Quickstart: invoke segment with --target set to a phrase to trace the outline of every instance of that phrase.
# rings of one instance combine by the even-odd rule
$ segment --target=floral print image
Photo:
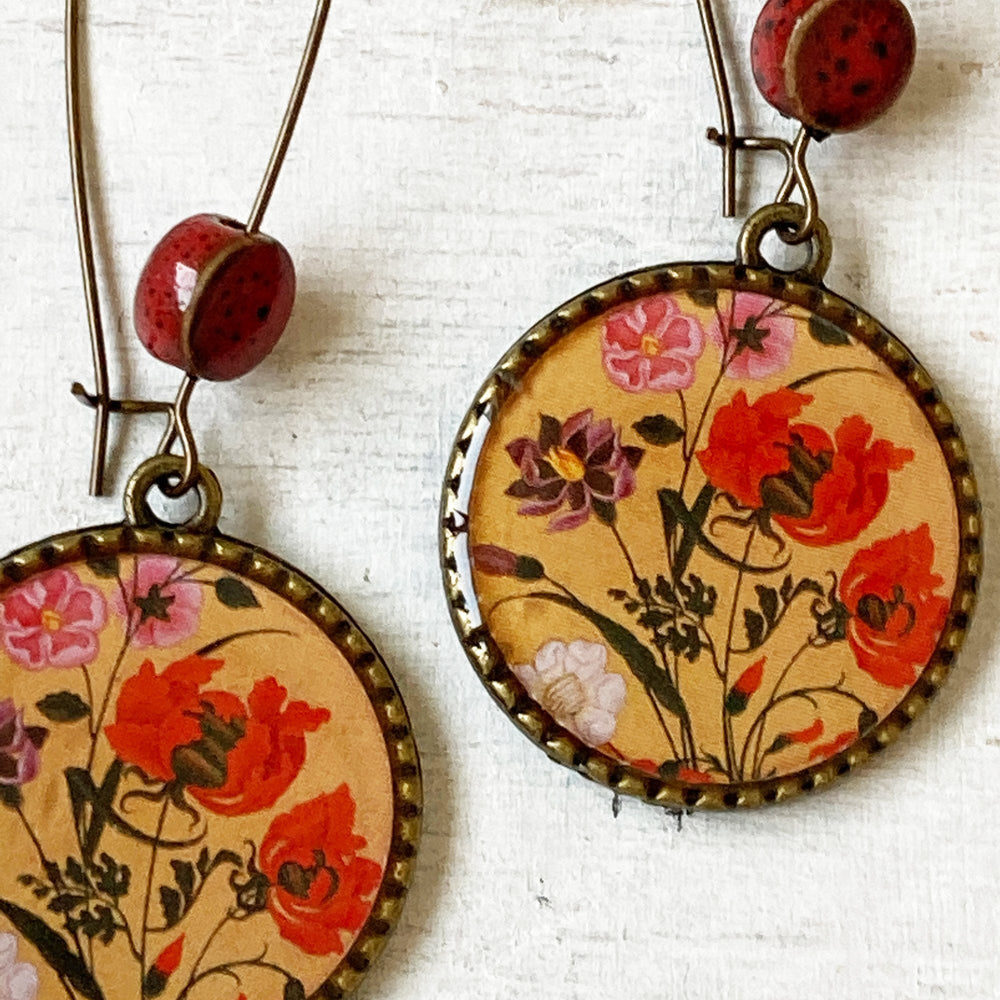
[[[912,394],[880,357],[845,329],[800,304],[741,288],[648,293],[602,310],[586,299],[586,316],[519,367],[516,384],[507,380],[476,456],[467,511],[468,553],[478,613],[496,649],[528,698],[571,737],[615,763],[686,785],[744,785],[788,776],[833,757],[861,739],[897,708],[932,659],[945,629],[958,575],[959,523],[952,477],[933,429]]]
[[[264,586],[211,564],[151,552],[72,562],[6,584],[0,592],[0,832],[5,862],[0,882],[0,998],[96,1000],[273,1000],[303,1000],[321,987],[351,948],[371,915],[389,863],[394,821],[394,782],[382,723],[356,671],[316,622]]]

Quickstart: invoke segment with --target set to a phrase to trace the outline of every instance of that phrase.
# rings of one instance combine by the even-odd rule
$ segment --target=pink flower
[[[602,354],[605,369],[612,382],[632,393],[647,390],[669,392],[688,389],[695,381],[695,364],[705,348],[705,331],[696,320],[681,313],[673,297],[662,294],[644,298],[611,314],[605,324],[602,341]]]
[[[23,709],[17,709],[12,699],[0,700],[0,785],[18,787],[34,779],[40,771],[40,750],[49,733],[44,727],[24,726]]]
[[[136,647],[171,647],[193,635],[197,631],[203,599],[202,587],[185,576],[179,560],[166,556],[137,557],[131,580],[125,579],[123,592],[116,593],[111,600],[117,614],[127,619],[134,632],[132,640]]]
[[[93,661],[99,649],[98,633],[107,622],[107,607],[103,595],[96,588],[82,584],[78,576],[70,569],[57,569],[31,578],[8,595],[0,604],[0,628],[3,644],[10,656],[32,671],[48,666],[66,668],[82,666]]]
[[[542,414],[538,439],[522,437],[507,445],[508,454],[520,471],[521,477],[509,486],[505,493],[522,501],[517,513],[532,516],[553,515],[548,526],[550,531],[570,530],[586,523],[592,511],[606,524],[614,524],[617,502],[633,495],[637,485],[635,470],[644,453],[640,448],[622,445],[619,432],[608,418],[594,422],[593,411],[588,409],[572,415],[564,421]],[[569,510],[557,514],[564,505]]]
[[[750,293],[735,293],[727,316],[720,312],[708,332],[711,339],[722,350],[726,363],[726,375],[731,378],[762,379],[780,372],[789,365],[796,333],[796,320],[785,312],[786,305],[767,296]]]

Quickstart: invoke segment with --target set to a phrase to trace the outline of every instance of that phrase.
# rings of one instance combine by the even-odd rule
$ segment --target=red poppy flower
[[[825,546],[855,539],[874,520],[885,504],[889,489],[889,471],[898,471],[915,456],[912,450],[897,447],[885,439],[872,440],[873,428],[862,416],[854,415],[843,420],[831,441],[826,431],[809,425],[800,425],[792,428],[793,437],[798,436],[804,449],[813,457],[832,455],[829,467],[813,485],[811,510],[807,517],[775,516],[775,520],[792,538],[811,546]]]
[[[381,883],[382,869],[377,862],[357,855],[368,842],[354,832],[356,805],[347,785],[342,783],[335,791],[299,805],[274,819],[260,847],[260,868],[271,884],[268,896],[268,907],[277,924],[280,935],[311,955],[343,954],[345,950],[344,932],[355,934],[362,927],[372,908],[372,897]]]
[[[915,530],[902,532],[855,553],[840,581],[840,597],[852,615],[847,627],[847,637],[860,668],[886,686],[900,688],[913,684],[934,652],[949,610],[949,599],[934,593],[945,581],[933,571],[934,547],[928,524],[924,523]]]
[[[848,748],[858,737],[858,732],[854,730],[849,730],[841,733],[829,743],[817,745],[810,751],[809,760],[825,760]]]
[[[201,691],[224,661],[194,655],[169,665],[159,675],[149,659],[123,684],[117,703],[116,721],[104,730],[119,759],[138,766],[150,777],[167,782],[176,781],[188,788],[193,796],[211,811],[224,815],[242,815],[271,807],[296,778],[305,760],[305,735],[329,720],[330,712],[296,700],[284,705],[288,692],[272,676],[256,682],[246,702],[226,691]]]
[[[743,390],[717,412],[710,430],[708,447],[697,454],[708,480],[743,507],[757,512],[763,531],[769,534],[771,517],[794,539],[809,546],[827,546],[852,540],[873,522],[884,506],[889,492],[889,472],[899,470],[914,457],[912,450],[897,447],[885,439],[872,440],[873,428],[861,415],[851,415],[843,420],[832,438],[823,428],[790,422],[812,398],[785,388],[764,395],[750,406]]]
[[[759,508],[763,506],[760,488],[764,479],[788,471],[790,467],[790,450],[793,444],[790,422],[813,398],[786,388],[781,388],[758,398],[751,406],[744,389],[737,392],[730,402],[717,411],[710,429],[708,446],[697,454],[700,464],[711,483],[747,508]]]

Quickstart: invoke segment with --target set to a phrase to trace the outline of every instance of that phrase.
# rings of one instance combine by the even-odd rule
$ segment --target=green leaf
[[[766,627],[765,621],[763,617],[759,612],[746,608],[744,611],[744,624],[748,641],[748,651],[759,648],[763,643],[765,637]]]
[[[242,581],[233,577],[222,577],[215,582],[215,592],[220,602],[227,607],[233,609],[258,608],[260,604],[250,588]]]
[[[851,342],[848,334],[837,325],[822,317],[812,313],[809,317],[808,325],[811,336],[820,343],[829,346],[848,346]]]
[[[291,978],[286,981],[283,993],[283,1000],[306,1000],[306,994],[304,986],[298,979]]]
[[[878,723],[879,719],[878,713],[866,706],[859,714],[858,727],[859,735],[864,735]]]
[[[78,695],[68,690],[47,695],[35,704],[38,709],[48,720],[59,723],[70,723],[78,721],[89,716],[91,707]]]
[[[614,502],[601,500],[593,497],[591,502],[593,511],[600,521],[607,525],[611,526],[615,524],[617,517],[617,510]]]
[[[175,926],[181,920],[183,909],[181,894],[174,888],[167,886],[160,886],[159,890],[161,907],[167,928]]]
[[[778,593],[774,588],[756,584],[755,589],[761,611],[770,631],[774,627],[777,617],[779,608]]]
[[[545,574],[544,566],[538,559],[525,555],[518,556],[515,568],[515,576],[520,579],[529,580],[541,579]]]
[[[131,870],[127,864],[118,864],[108,853],[101,853],[101,861],[105,867],[101,869],[97,881],[98,888],[106,894],[116,899],[126,896],[129,890],[131,879]]]
[[[189,907],[195,888],[195,866],[188,861],[173,859],[170,863],[174,873],[175,881],[183,897],[185,910]]]
[[[68,857],[65,868],[67,880],[77,885],[86,887],[91,884],[81,864],[74,858]]]
[[[120,563],[118,557],[113,555],[102,557],[97,557],[87,560],[86,566],[99,578],[118,578],[120,574]]]
[[[81,959],[70,950],[64,938],[37,916],[6,900],[0,899],[0,912],[7,918],[17,931],[30,941],[49,966],[58,974],[64,977],[80,996],[88,1000],[105,1000],[104,994]]]
[[[53,912],[58,913],[67,913],[78,907],[86,905],[88,900],[88,896],[82,894],[69,892],[64,892],[58,894],[49,901],[47,908]]]
[[[687,295],[696,305],[703,307],[716,307],[718,300],[718,290],[711,288],[697,288],[685,290]]]
[[[23,801],[23,797],[20,787],[15,785],[0,785],[0,802],[13,809],[19,808]]]
[[[682,720],[689,716],[685,703],[666,672],[659,667],[653,653],[628,630],[617,622],[601,614],[575,598],[566,595],[543,592],[534,592],[528,596],[548,601],[566,607],[585,618],[595,626],[609,644],[625,661],[638,680],[653,692],[664,708]]]
[[[683,429],[677,422],[663,414],[647,416],[631,425],[643,440],[652,445],[659,446],[668,446],[683,440],[685,435]]]
[[[680,576],[687,564],[691,553],[696,545],[718,561],[749,574],[770,574],[786,565],[791,556],[782,565],[763,567],[743,562],[723,551],[706,537],[702,527],[716,489],[707,483],[700,493],[692,509],[688,509],[677,490],[664,488],[657,492],[665,527],[671,520],[683,527],[684,533],[675,564],[675,573]]]
[[[562,423],[556,418],[549,415],[541,414],[538,443],[543,455],[561,443],[562,433]]]

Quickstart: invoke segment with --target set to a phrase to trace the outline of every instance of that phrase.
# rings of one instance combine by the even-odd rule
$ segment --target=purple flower
[[[523,501],[517,513],[530,516],[553,515],[549,523],[549,531],[569,530],[586,523],[592,510],[599,519],[608,524],[614,523],[617,502],[632,495],[637,487],[635,471],[644,453],[641,448],[621,445],[620,434],[609,418],[594,422],[593,411],[588,409],[572,415],[564,423],[551,416],[542,415],[538,440],[522,437],[508,444],[507,450],[522,476],[507,489],[507,494]],[[565,506],[567,511],[557,514]]]
[[[21,786],[35,778],[40,770],[40,750],[49,732],[42,727],[24,725],[23,710],[16,708],[12,699],[0,700],[0,786]]]

